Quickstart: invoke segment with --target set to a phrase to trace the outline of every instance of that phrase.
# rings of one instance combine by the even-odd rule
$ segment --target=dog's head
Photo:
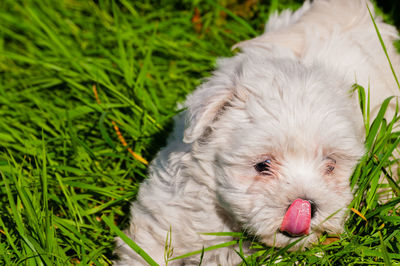
[[[211,176],[209,182],[215,189],[219,204],[249,232],[258,236],[268,245],[284,246],[304,235],[309,235],[296,246],[311,243],[322,232],[338,233],[342,231],[346,208],[352,198],[348,180],[356,164],[364,152],[361,118],[354,101],[351,97],[349,85],[321,65],[312,65],[306,66],[289,53],[285,59],[277,59],[272,55],[283,51],[269,52],[253,49],[230,59],[225,59],[219,63],[219,67],[212,77],[197,90],[188,100],[188,126],[185,132],[185,141],[193,144],[193,154]]]

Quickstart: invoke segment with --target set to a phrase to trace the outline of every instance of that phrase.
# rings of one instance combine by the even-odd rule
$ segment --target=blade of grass
[[[226,247],[232,246],[238,243],[238,241],[230,241],[228,242],[219,244],[207,247],[208,248],[204,248],[204,247],[200,250],[195,251],[187,253],[183,255],[170,259],[170,261],[178,260],[181,259],[189,257],[195,255],[203,253],[201,252],[205,252],[209,251]]]
[[[159,265],[141,248],[131,239],[127,236],[116,226],[113,223],[107,216],[103,215],[102,219],[110,228],[113,231],[130,247],[146,261],[149,265],[154,266]]]
[[[389,64],[391,70],[394,78],[396,82],[399,89],[400,91],[400,84],[395,71],[392,64],[388,54],[387,49],[385,45],[379,30],[376,24],[375,20],[367,3],[366,4],[367,7],[372,21],[376,32],[383,50],[385,54]]]

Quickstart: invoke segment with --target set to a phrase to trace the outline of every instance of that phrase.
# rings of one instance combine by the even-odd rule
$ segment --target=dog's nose
[[[310,203],[311,207],[311,217],[312,219],[315,215],[316,211],[316,206],[315,202],[311,200],[306,200]]]
[[[310,200],[305,200],[298,198],[291,204],[286,212],[281,225],[280,230],[285,235],[292,237],[300,236],[309,234],[311,219],[315,214],[316,206],[314,202]]]

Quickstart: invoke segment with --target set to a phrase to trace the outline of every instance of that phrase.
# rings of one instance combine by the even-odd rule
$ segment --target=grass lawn
[[[125,228],[128,223],[129,202],[135,199],[139,184],[146,177],[147,165],[163,145],[171,128],[172,118],[178,111],[175,106],[211,72],[217,57],[234,55],[229,48],[238,41],[253,37],[262,32],[264,22],[272,11],[299,7],[302,1],[295,0],[269,1],[261,5],[248,1],[225,0],[221,5],[209,0],[156,1],[102,0],[1,0],[0,5],[0,265],[61,265],[76,264],[106,265],[111,263],[116,227]],[[400,142],[397,115],[391,122],[379,117],[367,126],[366,146],[368,150],[351,179],[355,194],[344,234],[336,237],[322,236],[321,243],[303,252],[288,253],[283,249],[267,248],[255,242],[253,246],[260,250],[245,259],[244,265],[272,264],[278,261],[282,264],[298,262],[302,264],[400,264],[400,183],[392,174],[390,165],[398,163],[391,155]],[[359,88],[362,106],[367,114],[367,89]],[[392,9],[385,18],[393,22],[399,21]],[[389,199],[386,203],[377,202],[382,193]],[[385,184],[377,183],[382,174],[387,179]],[[239,244],[246,236],[236,233]],[[392,0],[393,6],[399,7],[398,2]],[[383,113],[389,100],[382,105]]]

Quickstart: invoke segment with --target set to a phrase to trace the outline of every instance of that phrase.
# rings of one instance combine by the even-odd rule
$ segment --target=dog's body
[[[363,152],[364,127],[356,96],[349,91],[355,82],[371,90],[371,114],[376,113],[381,103],[386,97],[397,94],[397,87],[367,9],[367,2],[360,0],[316,0],[313,4],[305,3],[302,8],[294,13],[287,11],[270,18],[264,34],[257,38],[237,44],[243,51],[235,57],[221,60],[213,76],[190,96],[186,104],[188,110],[176,118],[176,125],[167,147],[161,151],[150,167],[150,177],[141,186],[138,197],[131,210],[131,227],[125,232],[154,259],[164,265],[165,241],[170,229],[175,256],[231,240],[231,237],[203,235],[199,233],[247,230],[268,245],[284,246],[297,239],[295,229],[291,229],[288,206],[302,210],[312,210],[311,221],[304,218],[300,234],[311,233],[295,247],[311,243],[324,231],[337,233],[342,230],[346,208],[352,198],[348,179]],[[204,253],[203,265],[234,265],[242,260],[231,248],[224,248]],[[377,17],[376,21],[395,69],[400,69],[400,59],[391,43],[398,37],[396,30]],[[120,259],[117,265],[134,265],[145,264],[144,260],[119,239],[116,251]],[[200,254],[183,260],[171,261],[170,265],[198,265]],[[297,197],[311,203],[302,209],[293,203]],[[292,235],[283,234],[287,227]]]

